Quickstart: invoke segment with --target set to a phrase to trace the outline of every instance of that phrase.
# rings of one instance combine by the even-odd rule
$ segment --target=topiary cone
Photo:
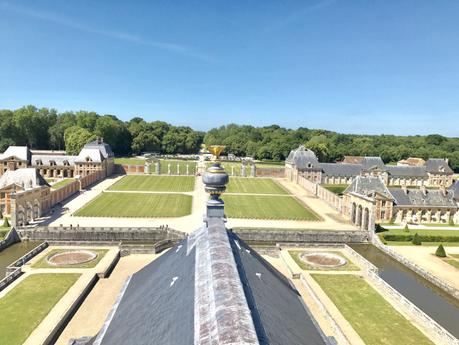
[[[421,245],[422,243],[420,238],[418,234],[419,233],[415,233],[414,238],[413,236],[412,243],[415,245]]]
[[[446,253],[446,252],[442,244],[440,244],[435,253],[435,254],[437,257],[441,257],[443,258],[447,256]]]

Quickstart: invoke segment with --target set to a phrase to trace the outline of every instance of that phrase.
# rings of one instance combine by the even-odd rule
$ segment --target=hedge
[[[423,242],[459,242],[459,236],[446,236],[420,235],[418,234],[419,239]],[[410,234],[404,235],[406,234],[396,234],[398,235],[390,234],[385,234],[381,236],[383,237],[383,239],[387,241],[406,242],[410,242],[414,239],[414,235]]]

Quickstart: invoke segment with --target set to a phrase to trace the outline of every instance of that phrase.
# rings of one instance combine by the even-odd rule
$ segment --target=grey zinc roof
[[[374,168],[383,169],[385,168],[384,162],[382,161],[381,157],[364,157],[362,161],[362,169],[366,170]]]
[[[9,146],[6,151],[2,154],[0,156],[0,160],[1,160],[12,157],[16,157],[23,161],[29,161],[31,154],[27,146]]]
[[[365,196],[372,196],[376,192],[385,196],[388,198],[392,199],[392,196],[389,190],[386,186],[381,178],[377,176],[357,176],[352,182],[346,189],[343,193],[353,193]]]
[[[109,144],[102,142],[98,141],[100,140],[95,140],[85,145],[84,148],[92,149],[96,148],[99,149],[102,155],[105,159],[109,157],[113,157],[115,155],[114,154]]]
[[[386,169],[391,176],[394,177],[419,177],[417,178],[427,177],[426,167],[422,166],[392,166],[388,165],[387,164]]]
[[[394,198],[395,202],[398,206],[426,206],[439,207],[443,206],[452,207],[457,206],[453,198],[453,193],[445,193],[440,190],[431,190],[427,189],[425,193],[419,189],[407,189],[406,192],[400,188],[391,188],[390,191]]]
[[[452,174],[453,172],[446,161],[447,160],[436,158],[431,158],[426,161],[426,168],[427,172],[434,173],[445,173]]]
[[[361,169],[361,165],[360,164],[338,163],[320,163],[320,166],[326,176],[339,176],[354,177],[360,174]]]
[[[41,176],[35,168],[23,168],[12,171],[10,170],[5,171],[3,175],[0,178],[0,190],[11,185],[17,185],[27,189],[35,188],[41,186],[49,186],[45,179]]]
[[[63,166],[66,161],[71,166],[73,166],[76,158],[78,157],[76,156],[72,156],[50,155],[40,155],[36,154],[38,155],[32,155],[31,162],[32,166],[46,165],[50,165],[50,164],[53,160],[57,166]]]
[[[326,344],[321,332],[296,291],[284,277],[234,234],[226,230],[223,219],[208,219],[208,226],[204,226],[131,277],[100,332],[87,344],[102,345],[142,345],[151,344],[172,345],[211,344],[228,345],[233,344],[248,345],[267,344],[311,345]]]
[[[319,164],[318,160],[314,152],[310,150],[305,148],[306,147],[302,145],[296,149],[292,150],[286,160],[287,163],[294,164],[297,168],[301,170],[311,168],[318,168]]]

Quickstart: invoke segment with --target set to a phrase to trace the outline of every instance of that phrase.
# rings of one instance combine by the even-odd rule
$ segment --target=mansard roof
[[[9,186],[16,185],[21,187],[25,189],[30,189],[42,186],[49,186],[45,179],[39,173],[37,169],[33,168],[23,168],[12,171],[10,170],[5,171],[3,175],[0,178],[0,190]]]
[[[377,168],[383,170],[385,167],[383,160],[382,161],[381,157],[374,157],[368,156],[370,157],[365,156],[362,161],[362,169],[367,170]]]
[[[232,344],[251,345],[260,344],[264,345],[273,344],[307,345],[326,344],[325,338],[297,291],[286,278],[233,233],[227,230],[222,218],[209,218],[207,224],[128,279],[120,294],[101,331],[86,344],[111,345],[144,345],[153,343],[167,345],[212,344],[227,345]]]
[[[3,154],[0,154],[0,160],[3,160],[11,157],[15,157],[21,160],[21,161],[25,161],[29,162],[30,160],[31,155],[30,151],[27,146],[9,146]]]
[[[101,139],[97,139],[85,145],[83,149],[98,149],[101,153],[104,159],[106,159],[110,157],[114,157],[114,154],[109,144],[105,143]]]
[[[382,179],[378,176],[357,176],[347,188],[343,194],[352,193],[367,197],[372,197],[376,193],[384,196],[387,198],[391,199],[393,198],[389,190],[384,183]]]
[[[426,162],[426,168],[427,172],[432,173],[440,173],[453,174],[453,170],[449,167],[448,163],[445,159],[433,158],[429,158]]]
[[[32,155],[31,162],[32,166],[38,166],[42,165],[49,166],[53,162],[58,166],[70,165],[70,166],[74,165],[74,162],[77,157],[77,156],[54,155],[42,155],[36,154],[38,155]]]
[[[97,148],[83,148],[73,162],[78,163],[84,163],[89,161],[91,162],[100,163],[104,160],[104,156],[103,156],[101,151]]]
[[[426,168],[425,166],[396,166],[386,165],[386,169],[389,174],[393,177],[415,177],[422,178],[427,177],[427,173]]]
[[[317,168],[319,167],[319,162],[314,152],[309,149],[307,149],[303,144],[296,149],[292,150],[286,160],[286,164],[287,163],[294,165],[300,170],[306,169]]]
[[[395,204],[399,206],[417,206],[448,207],[457,207],[453,197],[453,193],[448,192],[440,190],[436,190],[426,189],[425,191],[418,189],[408,189],[404,190],[400,188],[390,188],[390,192],[393,196],[395,200]]]
[[[449,192],[453,194],[453,197],[454,199],[459,201],[459,180],[457,180],[450,186],[449,191]]]
[[[322,170],[326,176],[335,176],[352,177],[356,176],[360,174],[362,168],[360,164],[338,163],[320,163],[320,168],[321,166]]]

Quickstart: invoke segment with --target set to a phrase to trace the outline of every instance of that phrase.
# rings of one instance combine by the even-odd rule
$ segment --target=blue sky
[[[28,104],[66,110],[94,110],[101,114],[113,114],[124,120],[138,115],[150,120],[162,120],[203,130],[227,123],[261,125],[278,124],[288,127],[322,128],[347,133],[440,134],[459,137],[459,1],[392,0],[378,1],[355,0],[291,1],[287,0],[243,1],[100,1],[90,0],[68,1],[0,1],[0,108],[15,108]]]

